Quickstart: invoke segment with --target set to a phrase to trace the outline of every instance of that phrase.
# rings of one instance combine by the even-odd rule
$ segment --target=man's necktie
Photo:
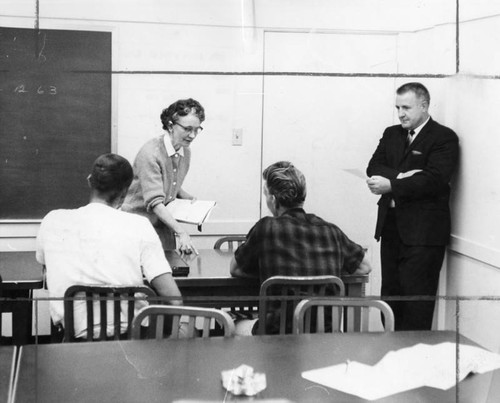
[[[405,148],[405,152],[408,149],[412,141],[413,137],[413,135],[416,133],[414,132],[416,131],[413,130],[409,131],[406,139]]]

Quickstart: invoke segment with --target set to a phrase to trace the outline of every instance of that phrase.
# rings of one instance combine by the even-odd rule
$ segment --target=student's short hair
[[[167,108],[163,110],[160,117],[164,130],[167,130],[169,123],[173,123],[177,122],[179,117],[186,116],[190,114],[195,114],[202,123],[205,119],[205,113],[204,109],[201,104],[197,101],[191,98],[187,99],[182,99],[177,101],[172,104]]]
[[[302,207],[306,197],[306,181],[304,176],[301,171],[296,168],[291,162],[285,161],[279,161],[266,168],[263,173],[263,178],[266,182],[268,192],[275,197],[280,206],[287,208]]]
[[[426,87],[422,84],[418,82],[411,82],[403,85],[398,88],[396,92],[398,95],[402,95],[408,92],[414,92],[416,96],[420,99],[422,99],[427,102],[428,105],[430,105],[430,96],[429,92]]]
[[[92,171],[89,177],[89,182],[92,189],[96,190],[102,194],[106,194],[108,201],[112,201],[131,185],[133,177],[133,170],[131,165],[127,159],[119,155],[111,153],[107,153],[99,156],[95,161],[92,168]]]

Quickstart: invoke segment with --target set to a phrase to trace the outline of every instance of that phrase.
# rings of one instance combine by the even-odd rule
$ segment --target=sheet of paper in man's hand
[[[344,171],[353,175],[364,180],[368,179],[367,178],[366,174],[360,169],[358,168],[354,168],[350,169],[343,169]]]

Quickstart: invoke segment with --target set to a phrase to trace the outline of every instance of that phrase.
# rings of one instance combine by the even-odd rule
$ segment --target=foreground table
[[[260,399],[287,399],[294,402],[362,402],[363,399],[312,383],[300,377],[303,371],[341,363],[349,359],[372,365],[379,361],[388,351],[411,346],[422,342],[430,344],[457,340],[454,332],[429,332],[360,333],[348,334],[267,336],[181,340],[104,342],[22,346],[20,356],[20,369],[15,388],[17,402],[87,402],[92,401],[119,402],[171,402],[182,399],[198,401],[234,401],[239,399],[226,393],[221,384],[221,371],[237,367],[242,364],[250,365],[258,372],[265,372],[267,379],[267,388],[256,397]],[[480,375],[473,375],[461,382],[458,390],[454,387],[446,391],[425,387],[416,389],[378,400],[380,402],[455,402],[458,394],[460,402],[483,403],[493,396],[488,396],[500,382],[500,370]],[[470,343],[468,339],[462,338],[460,343]]]
[[[36,261],[34,252],[0,252],[0,275],[3,281],[3,290],[2,297],[4,300],[1,309],[4,312],[12,312],[12,330],[13,342],[18,345],[29,343],[32,333],[32,295],[33,289],[40,289],[43,285],[43,267]]]
[[[9,402],[11,397],[11,390],[15,372],[16,356],[16,347],[12,346],[4,346],[0,348],[0,402]]]

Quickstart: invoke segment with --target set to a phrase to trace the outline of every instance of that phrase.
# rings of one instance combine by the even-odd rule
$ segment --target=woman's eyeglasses
[[[177,122],[172,123],[179,126],[180,126],[183,130],[189,134],[193,134],[198,135],[203,129],[203,127],[199,126],[200,127],[184,126]]]

